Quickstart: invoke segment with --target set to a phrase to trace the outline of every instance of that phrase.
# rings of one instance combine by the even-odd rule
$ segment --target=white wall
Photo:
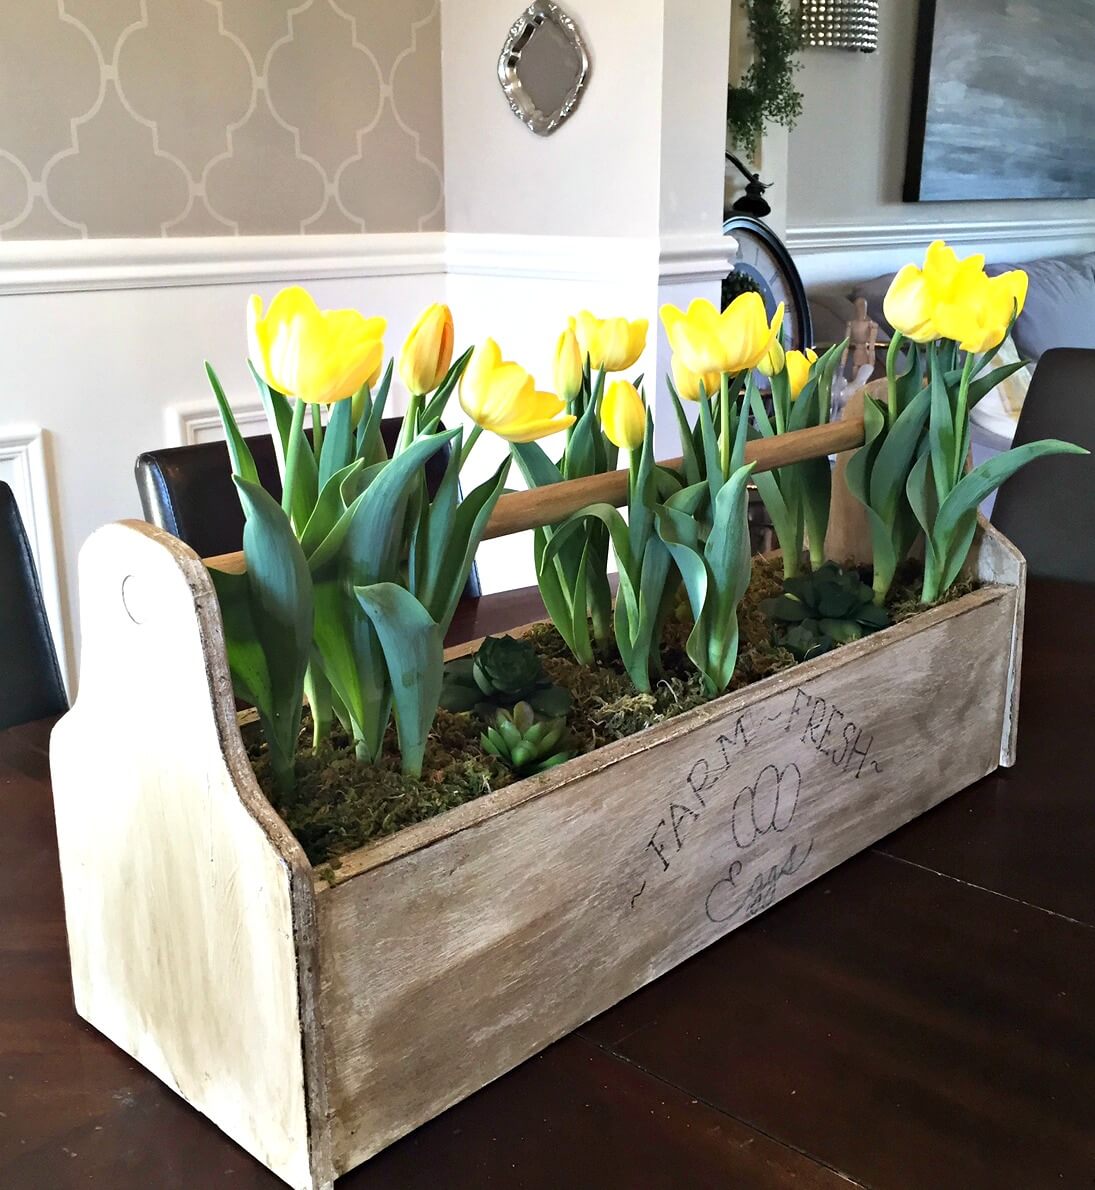
[[[804,113],[789,138],[788,239],[808,283],[871,276],[898,266],[938,235],[985,252],[993,260],[1019,260],[1095,246],[1095,201],[1050,201],[931,203],[901,202],[910,107],[918,4],[910,0],[880,0],[879,50],[869,55],[836,50],[804,49],[796,81],[804,97]]]
[[[447,227],[448,231],[559,235],[632,235],[650,232],[657,226],[659,191],[649,183],[657,177],[661,96],[661,18],[665,0],[630,0],[625,9],[617,0],[569,0],[565,7],[583,35],[591,61],[590,81],[574,115],[550,137],[537,137],[510,113],[497,77],[497,60],[511,23],[521,10],[512,0],[446,0],[442,7],[442,51]]]

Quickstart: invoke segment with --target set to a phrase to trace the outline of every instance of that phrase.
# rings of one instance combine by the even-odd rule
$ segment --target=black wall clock
[[[798,350],[814,346],[809,306],[802,280],[783,242],[763,221],[748,215],[734,214],[723,223],[723,233],[734,237],[738,244],[738,255],[732,272],[722,282],[722,308],[740,294],[750,290],[761,293],[770,319],[781,301],[785,304],[784,341],[788,347]]]

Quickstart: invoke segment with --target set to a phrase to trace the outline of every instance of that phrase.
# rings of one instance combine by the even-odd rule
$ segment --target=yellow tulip
[[[433,391],[445,377],[451,364],[454,344],[454,329],[452,315],[448,305],[436,303],[424,310],[406,339],[399,357],[399,374],[403,383],[411,394],[420,396]]]
[[[567,428],[575,422],[575,417],[564,413],[565,404],[553,394],[536,390],[532,376],[516,363],[503,361],[498,343],[488,338],[472,355],[460,381],[459,399],[462,409],[477,425],[511,442],[525,443],[537,440]]]
[[[671,305],[662,306],[661,315],[673,352],[681,357],[683,365],[691,371],[702,374],[713,372],[736,374],[756,367],[768,354],[782,324],[784,304],[779,306],[770,325],[767,318],[763,299],[755,291],[739,295],[721,314],[707,299],[695,299],[685,313]]]
[[[702,381],[704,393],[709,398],[720,390],[721,378],[720,373],[716,371],[700,374],[695,373],[686,368],[679,356],[675,354],[671,357],[671,369],[675,388],[679,396],[697,402],[700,398],[700,385]]]
[[[961,350],[978,354],[999,346],[1006,336],[1010,323],[1025,302],[1028,280],[1024,271],[1018,270],[989,279],[983,272],[958,277],[941,300],[937,302],[933,316],[940,336],[957,342]]]
[[[796,399],[808,382],[811,368],[818,360],[817,353],[808,348],[803,352],[793,350],[786,352],[786,367],[791,399]]]
[[[933,295],[924,271],[912,263],[902,268],[894,278],[885,296],[883,308],[886,319],[894,329],[915,342],[924,343],[934,340],[939,334],[932,319],[934,304]]]
[[[642,319],[631,322],[624,318],[599,319],[588,311],[583,311],[570,320],[570,327],[575,333],[583,360],[588,355],[591,368],[596,370],[603,367],[606,372],[616,372],[625,370],[633,366],[645,348],[648,328],[648,320]]]
[[[384,355],[383,337],[387,321],[378,317],[368,318],[353,310],[320,310],[308,292],[297,285],[281,290],[273,299],[264,317],[262,299],[254,294],[248,304],[248,336],[250,357],[256,370],[273,389],[309,404],[327,404],[351,397],[365,382],[375,383]]]
[[[920,344],[943,337],[958,342],[962,350],[980,352],[1001,342],[1012,318],[1022,311],[1027,289],[1027,276],[1020,269],[989,279],[984,270],[984,255],[976,254],[961,260],[943,241],[935,241],[928,248],[923,269],[910,263],[897,274],[887,294],[884,305],[885,316],[894,328]]]
[[[562,332],[557,343],[554,365],[554,380],[558,396],[568,404],[576,398],[582,389],[583,379],[584,357],[574,330],[569,328]]]
[[[601,424],[606,435],[613,444],[622,449],[633,451],[642,448],[645,435],[647,418],[644,402],[634,385],[624,380],[616,380],[607,387],[601,407]]]

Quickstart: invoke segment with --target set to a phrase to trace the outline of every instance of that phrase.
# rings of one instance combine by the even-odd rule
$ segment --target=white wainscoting
[[[1095,216],[1070,219],[987,221],[925,221],[879,224],[852,224],[789,228],[785,239],[807,286],[830,287],[839,282],[861,280],[898,270],[904,263],[920,258],[929,243],[940,238],[968,253],[983,252],[990,261],[1020,262],[1046,256],[1095,250]]]
[[[436,277],[444,273],[445,237],[441,232],[363,235],[211,237],[190,238],[17,241],[0,242],[0,295],[51,292],[78,292],[230,284],[306,283],[314,280],[407,276]]]
[[[69,685],[70,661],[65,628],[64,606],[54,531],[54,512],[50,489],[51,478],[46,433],[36,426],[0,426],[0,479],[11,487],[23,521],[32,555],[37,569],[47,616],[63,678]]]
[[[165,412],[166,445],[187,446],[214,441],[222,441],[225,436],[218,408],[214,400],[210,398],[208,402],[196,402],[181,406],[174,406]],[[238,428],[245,437],[267,433],[269,428],[265,412],[260,400],[251,404],[241,402],[233,404],[233,412]]]

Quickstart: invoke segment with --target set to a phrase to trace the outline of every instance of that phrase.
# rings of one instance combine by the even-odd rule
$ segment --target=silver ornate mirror
[[[513,24],[499,58],[498,76],[512,111],[534,133],[545,137],[555,131],[574,110],[587,80],[590,66],[585,45],[572,19],[551,0],[534,0]]]

